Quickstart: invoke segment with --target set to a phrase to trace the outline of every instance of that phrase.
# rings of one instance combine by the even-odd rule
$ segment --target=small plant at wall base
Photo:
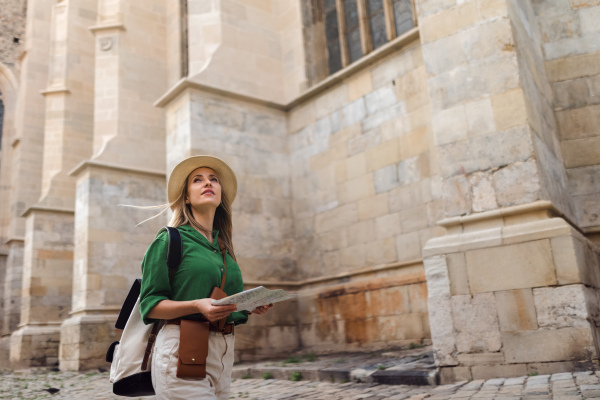
[[[302,373],[298,371],[293,371],[295,372],[292,372],[290,380],[293,381],[301,381],[303,378]]]
[[[385,370],[387,367],[381,364],[378,364],[376,368],[378,369],[376,370]]]
[[[306,353],[308,354],[304,355],[304,359],[309,362],[313,362],[319,359],[318,358],[314,353]]]
[[[273,379],[273,377],[271,373],[272,372],[266,372],[262,374],[263,379],[267,380],[269,379]]]
[[[243,379],[252,379],[252,375],[251,374],[247,374],[245,375],[244,375],[240,378]]]
[[[289,357],[284,362],[283,360],[283,365],[290,364],[290,363],[294,364],[298,364],[303,362],[302,358],[293,356],[291,356]]]

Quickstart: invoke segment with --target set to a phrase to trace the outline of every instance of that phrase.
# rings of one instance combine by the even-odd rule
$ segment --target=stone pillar
[[[72,308],[69,318],[62,324],[60,350],[60,370],[82,370],[106,366],[104,355],[110,343],[118,338],[114,325],[125,296],[134,280],[141,277],[140,264],[146,249],[156,233],[165,222],[161,219],[136,227],[138,223],[158,212],[154,210],[149,212],[120,206],[120,204],[135,205],[156,205],[164,203],[164,174],[135,170],[104,164],[87,162],[72,173],[77,179],[77,198],[75,216],[75,242]]]
[[[60,335],[60,323],[67,318],[71,300],[71,287],[74,217],[75,180],[67,174],[76,165],[91,155],[92,143],[93,91],[93,37],[87,33],[87,28],[96,10],[96,2],[77,1],[59,1],[54,5],[53,14],[48,86],[42,93],[46,98],[46,109],[41,184],[41,195],[37,203],[25,212],[26,222],[21,325],[11,341],[11,363],[21,366],[57,364]]]
[[[435,356],[444,380],[478,379],[522,375],[531,372],[547,373],[591,367],[598,361],[595,343],[597,311],[594,304],[597,288],[598,252],[582,235],[574,223],[572,202],[568,195],[567,179],[558,144],[556,123],[552,108],[551,93],[544,70],[539,35],[529,1],[440,1],[418,0],[421,38],[431,100],[435,151],[439,156],[444,218],[439,224],[448,230],[445,236],[429,240],[423,250],[428,289],[428,305]]]
[[[22,216],[28,205],[34,204],[39,199],[41,182],[37,177],[42,176],[42,165],[44,121],[44,98],[39,94],[47,85],[47,68],[50,43],[50,30],[52,2],[41,0],[32,0],[27,2],[27,16],[25,40],[21,49],[20,62],[19,88],[13,87],[16,93],[12,101],[6,104],[12,109],[6,111],[9,113],[10,129],[3,138],[1,179],[3,187],[9,187],[10,191],[2,193],[2,237],[8,249],[4,297],[5,301],[3,345],[8,345],[11,340],[10,334],[16,329],[20,321],[24,238],[25,234],[25,220]]]
[[[21,301],[21,313],[19,329],[12,333],[10,359],[13,368],[36,366],[56,365],[58,361],[58,346],[60,338],[60,323],[67,318],[71,307],[70,300],[73,248],[73,212],[66,211],[61,215],[53,209],[47,210],[32,207],[28,210],[24,254]]]
[[[92,156],[71,171],[71,176],[76,179],[75,240],[71,316],[62,323],[59,356],[60,370],[81,370],[107,366],[103,356],[111,342],[118,339],[114,325],[125,296],[134,280],[141,276],[140,264],[146,250],[159,228],[166,223],[163,217],[136,227],[136,224],[159,212],[155,210],[145,211],[124,207],[118,205],[154,206],[166,203],[164,166],[165,162],[164,116],[152,104],[166,89],[166,31],[165,2],[161,0],[98,0],[96,25],[88,27],[95,38],[93,141]],[[141,47],[140,43],[152,43]]]

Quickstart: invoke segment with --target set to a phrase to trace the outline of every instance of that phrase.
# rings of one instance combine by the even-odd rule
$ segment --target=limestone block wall
[[[40,202],[46,206],[72,210],[74,206],[75,192],[75,180],[67,174],[78,164],[91,156],[93,131],[94,69],[94,38],[88,28],[96,22],[97,0],[83,1],[61,2],[54,5],[52,25],[49,33],[52,38],[48,69],[48,84],[43,93],[46,98],[46,106],[44,136],[44,152]],[[77,57],[69,56],[77,53]]]
[[[166,8],[164,0],[140,0],[124,1],[98,0],[98,11],[96,24],[90,28],[96,37],[94,97],[94,121],[93,158],[101,162],[151,170],[163,170],[162,164],[156,160],[164,160],[164,115],[153,106],[153,102],[167,90],[166,55]],[[144,151],[139,151],[142,137]]]
[[[559,133],[560,146],[569,179],[569,191],[574,199],[578,223],[591,235],[598,231],[600,207],[598,199],[600,184],[594,177],[600,172],[600,133],[597,122],[600,117],[600,69],[599,65],[600,51],[598,20],[600,13],[600,4],[595,1],[562,0],[558,1],[532,2],[541,35],[545,58],[545,66],[554,99],[553,106],[555,111]]]
[[[565,27],[558,28],[563,22],[540,31],[534,8],[546,13],[550,12],[552,7],[545,2],[536,3],[534,7],[531,1],[507,1],[508,13],[512,26],[518,62],[523,98],[510,104],[512,108],[523,116],[525,111],[530,131],[538,167],[540,184],[542,193],[541,197],[552,201],[569,219],[576,221],[576,216],[572,199],[569,195],[567,177],[561,150],[558,124],[554,113],[553,94],[544,65],[544,52],[543,41],[555,35]]]
[[[284,104],[296,97],[304,87],[304,66],[300,9],[298,2],[282,0],[269,0],[258,2],[240,2],[232,0],[211,1],[191,0],[188,4],[188,36],[189,80],[210,87],[275,103]],[[173,45],[176,38],[173,34],[169,42]]]
[[[368,67],[349,75],[340,83],[310,98],[290,111],[288,119],[291,181],[293,201],[295,250],[299,278],[306,280],[300,303],[300,338],[304,348],[317,350],[359,348],[368,349],[386,345],[416,342],[429,337],[420,251],[429,238],[439,235],[441,230],[434,225],[442,216],[439,168],[434,154],[429,100],[424,63],[419,43],[413,43]],[[388,302],[400,305],[395,309],[378,306]],[[347,283],[346,277],[362,272]],[[386,266],[385,272],[375,272],[378,267]]]
[[[462,215],[531,202],[541,198],[543,191],[531,129],[529,125],[513,32],[506,1],[440,1],[418,0],[417,5],[432,113],[435,150],[439,159],[443,198],[443,214],[448,217]]]
[[[596,248],[580,233],[562,218],[556,217],[556,210],[547,202],[538,202],[530,205],[507,208],[498,213],[488,212],[477,216],[454,218],[442,223],[450,230],[447,236],[430,240],[423,251],[428,289],[431,328],[436,360],[441,367],[443,380],[481,379],[506,376],[519,376],[534,372],[541,374],[590,368],[597,364],[598,344],[598,305],[600,258]]]
[[[26,12],[26,0],[2,0],[0,3],[0,9],[2,9],[2,14],[0,17],[0,63],[2,63],[13,71],[18,71],[18,65],[17,60],[21,50],[21,46],[24,40]]]

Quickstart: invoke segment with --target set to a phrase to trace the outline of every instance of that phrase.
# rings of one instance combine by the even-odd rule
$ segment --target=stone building
[[[225,159],[238,174],[239,194],[234,206],[234,241],[247,286],[280,287],[300,294],[299,301],[279,304],[268,317],[254,319],[237,333],[237,359],[262,358],[299,349],[313,352],[364,351],[431,341],[444,379],[471,379],[596,367],[600,346],[600,45],[600,0],[143,0],[0,0],[0,77],[2,136],[0,152],[0,366],[59,365],[64,371],[102,367],[105,349],[119,335],[112,327],[127,290],[139,273],[141,257],[165,219],[136,226],[155,212],[124,207],[120,204],[148,206],[166,203],[165,176],[185,156],[210,153]]]

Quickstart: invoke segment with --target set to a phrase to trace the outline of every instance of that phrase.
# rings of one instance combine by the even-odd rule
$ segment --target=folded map
[[[283,301],[295,298],[299,295],[295,294],[290,294],[281,289],[271,290],[267,289],[262,286],[259,286],[219,300],[213,300],[212,305],[224,305],[237,304],[237,311],[252,311],[258,307]]]

